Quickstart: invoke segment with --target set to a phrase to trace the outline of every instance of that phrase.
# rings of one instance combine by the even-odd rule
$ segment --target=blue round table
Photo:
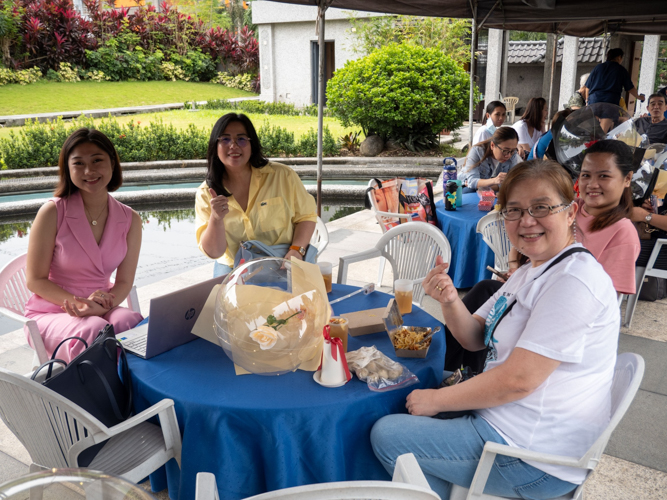
[[[182,468],[179,472],[174,460],[151,476],[153,491],[160,491],[168,485],[171,499],[194,499],[197,472],[211,472],[215,474],[221,499],[237,499],[292,486],[335,481],[391,479],[373,453],[370,442],[370,429],[380,417],[394,413],[405,413],[405,399],[413,389],[437,387],[442,379],[445,348],[443,332],[434,336],[426,359],[397,358],[386,332],[349,338],[348,351],[372,344],[391,358],[400,362],[419,378],[419,384],[385,393],[373,392],[355,377],[343,387],[332,389],[319,386],[314,381],[312,372],[298,371],[281,376],[235,375],[233,364],[220,347],[199,339],[147,360],[128,355],[135,395],[135,409],[138,413],[165,398],[173,398],[183,441]],[[333,305],[336,314],[386,306],[391,296],[379,291],[365,296],[361,294]],[[414,305],[412,313],[404,317],[406,325],[436,327],[442,324]],[[358,288],[334,284],[334,291],[328,296],[331,301]]]
[[[485,269],[487,265],[494,267],[494,254],[490,247],[484,242],[481,234],[477,234],[476,229],[478,221],[489,212],[479,211],[477,207],[479,200],[477,193],[463,194],[463,204],[454,211],[446,211],[442,199],[436,203],[436,209],[439,227],[448,239],[452,251],[449,274],[456,288],[470,288],[480,281],[491,278],[491,273]]]

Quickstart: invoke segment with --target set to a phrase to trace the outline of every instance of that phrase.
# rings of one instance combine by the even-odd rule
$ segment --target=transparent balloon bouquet
[[[331,314],[323,280],[317,266],[300,262],[291,262],[281,258],[262,258],[245,263],[233,270],[223,282],[217,294],[214,318],[214,327],[219,343],[229,358],[238,366],[252,373],[263,375],[279,375],[294,371],[305,362],[311,361],[321,353],[323,328],[327,323]]]

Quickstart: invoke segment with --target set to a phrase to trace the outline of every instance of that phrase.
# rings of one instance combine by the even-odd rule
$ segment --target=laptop
[[[122,344],[126,351],[145,359],[151,358],[198,338],[191,331],[212,290],[215,285],[222,283],[226,274],[182,289],[162,296],[151,299],[149,310],[149,322],[116,335],[117,340]]]

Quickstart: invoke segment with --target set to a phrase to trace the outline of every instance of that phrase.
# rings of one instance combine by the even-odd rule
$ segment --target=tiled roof
[[[509,41],[508,63],[513,64],[538,64],[544,62],[547,42],[545,41]],[[603,61],[603,56],[602,52],[603,38],[579,38],[578,63],[598,63]],[[563,44],[564,42],[562,38],[558,41],[557,58],[557,62],[562,62]]]

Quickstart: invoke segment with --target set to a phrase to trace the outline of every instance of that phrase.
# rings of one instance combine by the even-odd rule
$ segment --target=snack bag
[[[399,206],[398,179],[383,181],[375,179],[378,187],[368,189],[371,190],[375,200],[375,207],[379,212],[399,213]],[[386,216],[382,216],[381,218],[386,230],[387,230],[400,224],[400,219]]]
[[[404,180],[400,187],[399,194],[399,210],[403,213],[412,214],[412,221],[421,221],[436,225],[437,223],[432,184],[431,180],[420,178],[410,178]]]
[[[363,347],[355,351],[348,352],[346,356],[349,369],[354,372],[361,381],[365,381],[371,391],[380,392],[384,392],[401,388],[416,384],[419,382],[418,378],[413,374],[403,365],[390,359],[381,352],[374,346]]]

